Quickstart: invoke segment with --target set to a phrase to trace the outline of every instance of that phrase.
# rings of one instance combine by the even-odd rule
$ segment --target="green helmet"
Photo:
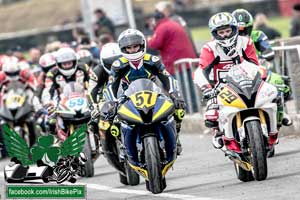
[[[239,29],[239,35],[250,36],[253,28],[253,18],[252,16],[247,10],[243,9],[237,9],[231,14],[236,18]]]

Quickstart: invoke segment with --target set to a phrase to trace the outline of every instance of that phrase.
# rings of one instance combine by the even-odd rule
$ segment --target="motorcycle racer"
[[[215,131],[213,139],[213,146],[217,148],[222,148],[222,141],[221,134],[218,130],[218,105],[215,97],[212,99],[213,87],[217,87],[226,82],[225,78],[229,69],[236,64],[244,61],[245,60],[258,65],[258,61],[253,43],[248,37],[240,36],[238,34],[238,28],[236,19],[228,12],[222,12],[214,15],[210,18],[209,23],[210,31],[214,39],[206,44],[204,46],[201,51],[200,56],[199,68],[195,71],[194,78],[195,84],[199,86],[202,92],[204,98],[209,99],[206,112],[205,113],[205,125],[210,128],[213,128]]]
[[[127,29],[121,33],[118,39],[118,44],[123,56],[114,62],[111,69],[112,77],[109,81],[108,86],[108,90],[110,97],[111,101],[117,101],[117,94],[120,83],[124,92],[127,89],[129,84],[133,81],[142,78],[146,78],[155,81],[157,76],[162,83],[164,88],[169,94],[175,105],[175,109],[184,109],[184,102],[179,93],[176,80],[166,71],[164,66],[161,62],[159,58],[146,53],[146,41],[144,35],[139,31],[135,29]],[[177,113],[175,117],[177,124],[177,131],[179,132],[181,125],[181,121],[184,114]],[[180,143],[178,140],[178,153],[179,155],[182,149]],[[119,103],[122,103],[122,98],[119,98]]]
[[[109,163],[113,166],[119,171],[125,173],[124,167],[120,164],[119,159],[119,155],[114,151],[116,143],[115,141],[115,137],[110,134],[110,129],[104,130],[100,127],[98,127],[100,114],[105,101],[105,100],[109,99],[105,91],[107,83],[109,78],[111,67],[114,61],[121,57],[121,52],[117,43],[106,43],[102,48],[100,54],[100,64],[90,70],[90,76],[88,92],[89,93],[91,105],[90,104],[91,113],[92,117],[90,123],[90,127],[93,133],[99,138],[99,132],[101,139],[102,150]],[[110,124],[114,123],[111,119]]]
[[[73,49],[66,47],[60,49],[55,53],[56,63],[57,67],[53,68],[47,73],[46,82],[49,82],[49,85],[45,89],[42,95],[42,99],[43,103],[47,108],[49,117],[51,116],[55,110],[58,103],[60,99],[60,95],[65,85],[70,82],[77,82],[81,85],[87,90],[89,77],[88,72],[88,65],[78,65],[78,56]],[[55,133],[55,125],[56,121],[54,116],[49,118],[49,128],[50,133]]]
[[[52,68],[56,66],[56,60],[54,55],[52,54],[54,53],[46,53],[42,55],[39,60],[39,66],[41,67],[42,71],[39,75],[37,79],[37,95],[40,99],[42,94],[42,93],[44,89],[46,86],[45,79],[46,81],[46,75]]]

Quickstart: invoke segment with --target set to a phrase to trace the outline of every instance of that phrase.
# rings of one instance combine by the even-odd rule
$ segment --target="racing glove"
[[[172,93],[171,92],[170,97],[172,100],[175,106],[175,109],[185,109],[186,106],[184,100],[180,97],[178,97],[180,96],[174,93]]]
[[[208,84],[203,86],[202,85],[201,89],[203,97],[203,99],[208,100],[214,97],[214,93],[213,89],[211,85]]]
[[[54,102],[50,102],[44,105],[44,106],[46,109],[48,113],[48,117],[49,116],[51,115],[55,112],[56,108],[54,104]]]

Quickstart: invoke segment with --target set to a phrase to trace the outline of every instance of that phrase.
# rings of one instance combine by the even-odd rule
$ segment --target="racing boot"
[[[217,149],[221,149],[224,145],[223,138],[221,137],[225,134],[224,133],[216,129],[215,128],[214,133],[212,139],[212,143],[214,147],[215,148]]]
[[[289,115],[285,112],[283,113],[282,124],[284,126],[291,126],[293,123],[293,121]]]

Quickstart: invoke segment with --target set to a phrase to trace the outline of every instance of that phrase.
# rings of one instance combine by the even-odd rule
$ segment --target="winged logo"
[[[20,161],[23,166],[31,165],[37,163],[38,160],[42,160],[45,164],[54,163],[56,164],[60,157],[74,156],[78,156],[80,152],[82,152],[85,142],[87,125],[82,126],[76,131],[67,138],[63,143],[59,143],[55,142],[55,138],[53,135],[41,136],[37,139],[37,143],[30,148],[28,146],[24,139],[22,138],[13,130],[7,125],[4,125],[3,129],[4,131],[4,142],[8,153],[11,158],[15,157]]]

